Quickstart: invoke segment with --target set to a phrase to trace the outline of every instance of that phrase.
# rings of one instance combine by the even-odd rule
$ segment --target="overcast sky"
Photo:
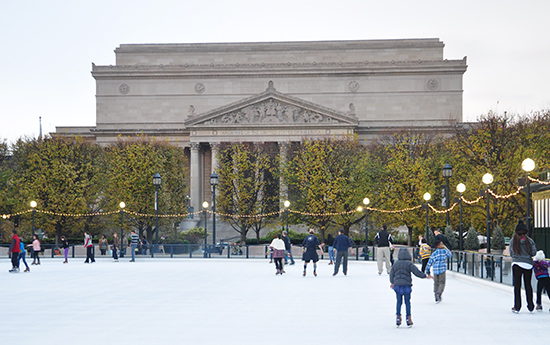
[[[293,0],[207,0],[155,1],[133,0],[124,1],[110,0],[0,0],[0,34],[2,47],[0,57],[0,140],[38,135],[41,115],[44,134],[55,131],[55,126],[95,126],[95,82],[91,75],[91,64],[102,65],[115,64],[114,49],[123,43],[186,43],[332,40],[438,38],[445,43],[444,58],[452,59],[468,58],[468,69],[464,76],[464,121],[473,121],[490,110],[523,114],[550,107],[550,31],[548,24],[550,0],[520,1],[490,1],[470,0],[456,1],[428,0],[378,1],[362,0],[317,1]]]

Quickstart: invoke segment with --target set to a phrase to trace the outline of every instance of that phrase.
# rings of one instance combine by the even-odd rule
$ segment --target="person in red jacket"
[[[12,268],[9,272],[14,273],[18,273],[19,271],[19,264],[18,259],[20,251],[20,239],[17,234],[16,229],[12,230],[12,240],[10,244],[9,253],[11,254]]]

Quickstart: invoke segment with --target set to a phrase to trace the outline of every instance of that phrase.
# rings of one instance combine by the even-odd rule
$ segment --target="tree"
[[[218,154],[220,164],[217,173],[221,179],[218,187],[217,206],[220,213],[236,216],[221,216],[241,235],[241,242],[245,243],[248,231],[254,228],[258,244],[260,237],[260,231],[267,221],[278,217],[278,190],[279,186],[278,179],[279,159],[274,149],[270,144],[248,143],[221,143]],[[271,217],[259,216],[272,213]]]
[[[382,207],[388,210],[402,210],[416,208],[407,212],[395,213],[386,213],[380,214],[380,219],[386,223],[397,225],[405,224],[408,229],[408,244],[412,246],[413,228],[425,229],[425,213],[417,206],[421,204],[423,194],[429,192],[433,195],[440,183],[440,170],[446,160],[444,143],[435,137],[412,131],[406,130],[384,136],[370,146],[372,157],[377,160],[376,165],[382,169],[377,190],[380,201]],[[432,223],[434,217],[443,217],[439,215],[432,215]]]
[[[109,179],[105,189],[104,198],[108,209],[118,209],[118,205],[122,200],[127,206],[126,210],[133,216],[128,217],[130,226],[138,230],[140,238],[145,233],[149,243],[153,238],[153,226],[155,219],[155,187],[152,183],[152,178],[155,173],[159,173],[162,178],[162,184],[159,190],[158,205],[161,214],[185,214],[185,197],[188,186],[186,185],[187,169],[187,161],[183,149],[145,137],[120,140],[116,143],[105,148],[107,172]],[[172,227],[177,218],[159,217],[160,225]]]
[[[464,245],[465,249],[465,250],[478,251],[480,247],[480,245],[477,232],[473,226],[470,226],[468,230],[467,237]]]
[[[368,174],[374,170],[369,168],[370,161],[359,141],[353,136],[346,136],[338,139],[306,140],[296,147],[294,154],[287,167],[285,178],[286,183],[290,186],[290,194],[297,209],[301,210],[300,219],[311,226],[319,228],[323,239],[328,228],[333,225],[343,230],[348,235],[350,226],[359,222],[365,217],[363,212],[357,212],[357,207],[362,205],[362,200],[367,196],[372,180]]]
[[[74,215],[85,213],[95,213],[101,208],[102,204],[100,196],[104,182],[102,171],[102,151],[100,147],[81,138],[53,138],[47,137],[43,140],[39,139],[19,139],[12,148],[15,168],[13,186],[16,187],[22,205],[27,205],[32,199],[38,203],[37,210],[51,213],[40,217],[41,213],[37,213],[40,224],[48,236],[55,235],[57,242],[62,234],[75,235],[82,232],[82,226],[88,231],[93,230],[87,218]]]
[[[505,243],[505,239],[503,233],[503,232],[500,226],[496,225],[494,230],[493,232],[493,236],[491,244],[491,247],[495,250],[504,250],[506,246]]]
[[[452,247],[447,249],[453,250],[457,248],[458,247],[456,238],[452,226],[446,226],[444,232],[444,234],[447,238],[448,239],[451,246]]]

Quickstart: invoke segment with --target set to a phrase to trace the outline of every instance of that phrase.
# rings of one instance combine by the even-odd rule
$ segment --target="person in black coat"
[[[311,261],[313,261],[314,272],[313,272],[316,277],[317,275],[316,270],[319,259],[317,252],[318,247],[320,249],[322,254],[323,254],[322,244],[320,243],[318,239],[314,234],[314,230],[310,228],[309,234],[304,240],[302,244],[303,250],[304,250],[303,255],[304,267],[303,276],[307,276],[306,275],[307,264]]]

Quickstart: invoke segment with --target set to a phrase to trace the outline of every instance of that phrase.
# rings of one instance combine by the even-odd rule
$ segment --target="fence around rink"
[[[192,244],[160,244],[160,245],[147,245],[147,255],[137,253],[138,257],[167,258],[216,258],[239,259],[269,259],[269,245],[264,244],[256,245],[220,244],[216,245]],[[462,274],[507,285],[513,285],[512,276],[512,262],[511,257],[504,255],[457,251],[452,251],[452,256],[447,261],[448,270]],[[369,246],[365,254],[365,246],[354,246],[349,256],[350,260],[376,261],[376,246]],[[42,244],[41,257],[64,257],[63,249],[55,245],[49,244]],[[86,249],[81,245],[70,245],[69,258],[86,258]],[[292,246],[292,253],[295,261],[301,261],[302,250],[301,246]],[[9,244],[0,244],[0,257],[8,258]],[[96,243],[94,250],[95,258],[109,258],[111,254],[101,255]],[[418,264],[418,247],[407,247]],[[122,258],[130,256],[130,247],[124,246],[122,250]],[[321,260],[328,259],[328,253],[325,246],[324,253],[319,256]],[[397,260],[397,251],[403,246],[396,246],[393,259]],[[31,257],[31,251],[29,247],[27,257]],[[533,273],[533,282],[537,281]]]

